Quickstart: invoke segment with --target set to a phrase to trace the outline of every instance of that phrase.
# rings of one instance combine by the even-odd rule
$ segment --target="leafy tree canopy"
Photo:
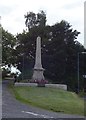
[[[77,56],[78,52],[82,52],[85,50],[83,45],[78,42],[77,39],[79,34],[81,33],[76,30],[73,30],[72,26],[67,21],[63,20],[62,21],[51,26],[50,25],[46,25],[46,13],[43,11],[38,12],[40,13],[35,14],[34,12],[30,12],[25,15],[25,24],[28,29],[28,32],[24,31],[22,32],[24,33],[17,34],[16,37],[13,36],[9,33],[3,30],[3,62],[7,64],[10,63],[15,63],[19,66],[18,67],[22,72],[27,71],[29,70],[29,74],[31,69],[33,68],[35,59],[36,41],[37,36],[40,36],[42,39],[42,60],[43,66],[45,69],[45,70],[44,74],[47,80],[48,78],[51,82],[56,83],[64,83],[68,85],[69,89],[73,89],[77,88]],[[79,59],[81,60],[80,73],[81,73],[80,76],[82,76],[83,72],[83,59]],[[82,82],[81,80],[81,84],[83,84]]]
[[[42,9],[40,12],[36,14],[33,12],[28,12],[30,13],[26,12],[28,13],[24,16],[26,20],[25,19],[25,24],[28,29],[29,30],[34,27],[37,26],[45,26],[46,24],[46,15],[44,11]]]
[[[15,50],[16,40],[14,36],[10,33],[7,31],[5,31],[2,27],[2,63],[6,64],[4,65],[14,63],[15,62],[14,58],[15,60],[14,56]]]

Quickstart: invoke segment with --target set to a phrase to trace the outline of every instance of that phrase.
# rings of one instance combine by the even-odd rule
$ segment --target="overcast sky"
[[[84,44],[84,1],[86,0],[0,0],[0,9],[1,23],[4,29],[9,31],[11,33],[15,35],[18,33],[20,33],[27,28],[25,26],[25,21],[24,16],[27,12],[32,11],[36,13],[37,13],[41,10],[44,10],[46,12],[47,20],[47,24],[51,25],[57,23],[55,22],[60,22],[61,20],[65,20],[71,24],[73,29],[75,30],[75,29],[82,33],[78,36],[78,41]]]

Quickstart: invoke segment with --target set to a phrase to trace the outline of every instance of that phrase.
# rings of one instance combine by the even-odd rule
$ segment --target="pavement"
[[[4,81],[2,85],[2,118],[28,118],[28,119],[32,118],[36,119],[35,118],[39,119],[37,118],[42,118],[42,120],[44,119],[51,120],[53,119],[58,120],[63,120],[64,118],[70,120],[76,119],[79,120],[85,120],[84,117],[85,116],[74,115],[64,114],[50,111],[35,107],[31,106],[32,105],[27,105],[23,103],[22,103],[15,99],[15,98],[9,90],[7,86],[8,85],[8,81]]]

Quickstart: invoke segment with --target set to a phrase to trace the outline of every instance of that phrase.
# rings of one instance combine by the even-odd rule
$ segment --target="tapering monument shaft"
[[[36,52],[35,63],[34,70],[32,78],[32,80],[38,80],[39,81],[44,80],[44,76],[43,75],[44,69],[42,68],[41,57],[41,37],[38,36],[36,42]]]
[[[41,59],[41,38],[39,37],[37,37],[36,44],[36,53],[35,66],[34,68],[39,68],[37,69],[42,68]]]

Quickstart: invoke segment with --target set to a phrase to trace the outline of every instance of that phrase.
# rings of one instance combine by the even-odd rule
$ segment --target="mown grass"
[[[11,87],[11,89],[15,96],[17,100],[21,100],[20,101],[25,103],[28,104],[42,108],[49,110],[51,110],[55,112],[60,112],[64,113],[73,114],[84,115],[84,100],[83,100],[76,95],[78,94],[75,94],[75,93],[62,90],[54,88],[37,87],[21,87],[15,86],[17,87]]]

